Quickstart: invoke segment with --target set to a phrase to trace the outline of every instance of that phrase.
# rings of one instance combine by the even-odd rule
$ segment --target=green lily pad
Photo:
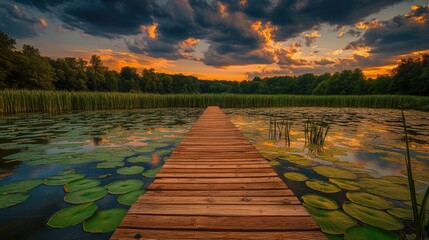
[[[401,230],[404,226],[400,220],[387,213],[383,211],[363,206],[353,203],[344,203],[343,206],[344,211],[350,215],[363,222],[367,224],[387,230]]]
[[[84,231],[94,233],[102,233],[111,232],[115,230],[119,225],[125,215],[126,215],[127,211],[126,209],[118,208],[114,208],[110,209],[101,211],[97,211],[92,217],[86,220],[85,220],[83,225]]]
[[[297,154],[289,154],[287,155],[279,156],[278,155],[279,159],[291,162],[292,163],[302,166],[311,166],[313,163],[313,161],[302,156]]]
[[[400,240],[400,237],[396,234],[392,232],[371,226],[354,226],[346,231],[344,236],[344,240],[366,240],[370,239],[385,240]]]
[[[377,209],[382,209],[380,210],[392,208],[394,207],[392,203],[388,201],[383,198],[369,193],[363,192],[348,192],[346,195],[348,199],[357,204]]]
[[[307,181],[306,182],[306,186],[307,186],[315,190],[320,191],[326,193],[333,193],[340,192],[341,190],[341,188],[336,185],[332,183],[326,182],[319,180],[311,179]]]
[[[122,195],[118,197],[118,202],[124,205],[128,205],[130,206],[136,202],[140,195],[144,194],[145,192],[145,190],[136,190],[138,191],[133,191]]]
[[[308,180],[308,177],[303,174],[295,172],[286,172],[288,173],[284,173],[284,175],[287,179],[295,181],[304,181]]]
[[[401,219],[410,220],[414,220],[413,215],[413,213],[411,209],[408,209],[396,207],[387,210],[388,213]]]
[[[315,208],[305,203],[304,202],[304,206],[312,216],[313,218],[318,224],[321,228],[322,232],[330,234],[342,234],[348,229],[356,225],[357,221],[343,212],[339,210],[327,210],[323,209]]]
[[[71,182],[64,185],[64,190],[67,192],[71,192],[79,190],[98,186],[100,183],[100,181],[95,179],[78,179],[80,180],[75,180]]]
[[[138,174],[144,171],[144,167],[138,166],[133,166],[129,167],[125,167],[117,169],[116,173],[123,175],[129,175]]]
[[[53,228],[63,228],[76,225],[82,222],[90,217],[95,213],[97,209],[97,205],[92,202],[89,203],[67,207],[56,212],[49,220],[47,225]]]
[[[302,199],[306,204],[317,208],[330,210],[334,210],[339,208],[336,202],[333,200],[329,198],[323,196],[312,194],[307,194],[303,196],[302,195]]]
[[[26,180],[15,182],[10,183],[2,186],[0,186],[0,194],[20,193],[24,193],[41,185],[41,183],[42,185],[44,180],[42,179],[29,179],[31,180]]]
[[[151,178],[155,178],[157,173],[160,171],[161,167],[156,168],[152,169],[146,171],[142,173],[143,176]]]
[[[127,159],[128,162],[133,163],[143,163],[152,161],[152,158],[149,156],[136,156],[138,157],[134,157]]]
[[[133,191],[138,190],[144,185],[143,181],[135,179],[130,179],[128,180],[124,180],[113,182],[106,186],[108,190],[109,193],[114,194],[124,194]]]
[[[44,184],[47,185],[63,185],[72,181],[84,178],[86,176],[83,174],[64,174],[66,175],[61,175],[49,177],[50,178],[45,179]]]
[[[408,188],[402,185],[392,183],[387,180],[378,178],[361,178],[358,183],[364,189],[368,192],[369,192],[376,195],[402,201],[410,199],[410,195],[409,190]]]
[[[79,204],[91,202],[98,200],[104,197],[107,193],[107,192],[106,188],[102,187],[92,187],[94,188],[89,188],[83,189],[68,193],[64,198],[64,201],[69,202],[67,203]]]
[[[358,178],[357,177],[357,175],[355,173],[345,170],[334,167],[326,166],[317,166],[312,168],[314,171],[323,176],[330,178],[352,179]]]
[[[14,193],[10,194],[0,195],[0,209],[5,208],[11,207],[12,206],[17,205],[23,202],[29,198],[30,196],[31,195],[26,195],[22,193]]]
[[[325,234],[328,239],[329,240],[343,240],[343,238],[338,236],[327,234]]]
[[[329,177],[329,181],[337,185],[343,189],[350,190],[357,190],[361,188],[359,184],[351,180],[344,179],[330,178]]]
[[[269,164],[272,166],[279,166],[280,164],[280,162],[274,160],[270,160],[272,161],[269,161]]]

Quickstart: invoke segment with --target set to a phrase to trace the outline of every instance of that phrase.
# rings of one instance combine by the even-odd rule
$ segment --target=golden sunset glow
[[[156,32],[158,25],[159,24],[155,23],[154,24],[147,26],[143,26],[141,27],[142,31],[147,33],[148,37],[152,39],[156,39],[157,37],[157,32]]]
[[[201,79],[211,79],[235,81],[250,80],[257,76],[262,78],[272,76],[333,73],[356,68],[362,69],[367,77],[372,77],[389,72],[403,58],[416,57],[429,51],[426,31],[429,27],[429,5],[418,0],[398,3],[370,1],[365,3],[365,7],[354,2],[345,1],[342,11],[347,12],[346,16],[332,15],[330,5],[323,1],[294,1],[284,5],[282,1],[253,2],[245,0],[235,1],[204,0],[200,1],[139,1],[135,6],[125,1],[115,5],[108,1],[90,1],[79,4],[50,4],[45,1],[29,1],[5,0],[4,31],[16,39],[18,47],[28,43],[39,49],[41,54],[52,58],[81,57],[87,60],[94,54],[99,55],[105,65],[117,71],[126,66],[135,68],[140,72],[146,68],[154,68],[156,72],[191,74]]]

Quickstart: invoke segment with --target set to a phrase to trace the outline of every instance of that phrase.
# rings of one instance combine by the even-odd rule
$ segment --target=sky
[[[1,0],[0,5],[0,30],[17,40],[17,49],[28,43],[39,49],[41,54],[52,58],[81,57],[87,60],[94,54],[99,55],[105,64],[112,69],[119,70],[125,65],[139,69],[152,68],[159,72],[193,75],[201,79],[238,80],[252,79],[256,76],[264,77],[310,73],[318,74],[360,68],[368,78],[387,73],[403,58],[416,57],[429,52],[429,0],[235,0],[30,0]]]

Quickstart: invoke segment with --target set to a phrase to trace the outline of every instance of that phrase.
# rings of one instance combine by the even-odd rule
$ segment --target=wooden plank
[[[215,205],[211,204],[203,205],[195,205],[187,208],[180,204],[142,204],[137,202],[129,209],[128,214],[141,214],[164,215],[188,215],[211,216],[246,216],[250,217],[267,216],[310,216],[309,214],[302,205],[225,205]]]
[[[286,188],[284,182],[256,183],[226,183],[228,184],[222,183],[210,183],[202,184],[204,183],[194,184],[175,184],[171,183],[165,184],[155,182],[150,185],[148,189],[153,190],[256,190],[277,189],[281,189]]]
[[[186,205],[201,204],[227,204],[232,205],[236,204],[245,205],[254,205],[261,204],[278,205],[289,204],[293,205],[302,203],[294,196],[290,196],[278,197],[279,196],[271,197],[217,197],[195,196],[158,196],[152,195],[150,196],[141,197],[138,202],[140,204],[182,204]]]
[[[172,153],[147,190],[130,209],[113,235],[111,239],[295,239],[326,239],[319,227],[301,204],[299,200],[273,170],[266,159],[261,156],[255,148],[228,119],[218,107],[208,107]]]
[[[251,231],[247,232],[239,231],[206,231],[164,230],[141,229],[119,228],[114,234],[111,239],[114,240],[119,239],[128,240],[136,240],[136,236],[136,235],[142,237],[137,239],[143,239],[147,240],[154,239],[182,240],[187,239],[222,240],[228,239],[235,240],[241,239],[254,240],[268,240],[272,239],[281,240],[312,240],[327,239],[326,236],[319,231]]]
[[[230,178],[167,178],[163,177],[157,178],[154,182],[154,183],[159,184],[163,183],[164,184],[170,184],[180,183],[184,184],[195,183],[223,183],[227,184],[232,183],[263,183],[278,182],[282,182],[282,180],[276,176],[274,177],[262,177],[254,178],[256,177]]]
[[[188,191],[184,190],[150,190],[146,192],[143,196],[166,196],[170,197],[179,196],[177,197],[184,196],[203,196],[212,197],[216,196],[220,197],[224,196],[225,197],[255,197],[278,196],[294,196],[293,192],[289,189],[278,189],[274,190],[209,190],[211,191],[205,190],[192,190]]]
[[[302,230],[318,230],[319,226],[308,216],[296,217],[272,216],[260,216],[257,220],[244,216],[232,216],[228,217],[218,216],[213,217],[203,216],[197,216],[167,215],[144,215],[144,216],[133,214],[128,214],[121,223],[121,227],[126,228],[132,228],[136,225],[144,226],[149,229],[172,229],[205,230],[213,230],[213,226],[216,226],[216,230],[235,230],[262,231],[271,231],[275,230],[279,231]]]

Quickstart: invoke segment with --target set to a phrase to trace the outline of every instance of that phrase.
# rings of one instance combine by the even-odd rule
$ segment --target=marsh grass
[[[409,147],[409,143],[405,116],[403,110],[402,112],[403,126],[404,130],[406,147],[405,163],[406,163],[407,174],[409,187],[412,206],[413,216],[416,237],[415,240],[424,240],[427,235],[424,225],[426,217],[426,206],[429,195],[429,187],[427,187],[421,205],[419,212],[419,207],[417,201],[417,196],[412,170],[412,166]],[[429,227],[429,222],[427,227]]]
[[[314,146],[318,149],[321,149],[323,146],[331,125],[330,120],[325,120],[323,116],[319,121],[311,119],[308,119],[304,124],[305,145],[309,145]]]
[[[285,146],[290,147],[291,140],[290,137],[290,132],[292,124],[292,122],[287,119],[274,117],[269,119],[269,139],[274,139],[278,141],[279,141],[283,138],[285,142]]]
[[[215,105],[226,108],[267,107],[357,107],[380,108],[403,108],[410,109],[429,110],[429,97],[392,95],[328,96],[300,95],[268,95],[222,94],[165,94],[127,93],[103,92],[79,92],[45,91],[17,90],[4,90],[0,92],[0,113],[35,112],[60,112],[78,110],[100,110],[123,109],[150,108],[187,107],[204,107]]]

